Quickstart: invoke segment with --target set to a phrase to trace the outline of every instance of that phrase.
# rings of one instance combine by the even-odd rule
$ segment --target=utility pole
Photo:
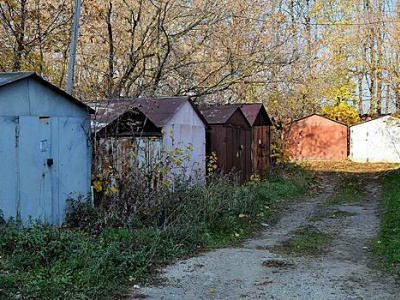
[[[72,94],[74,80],[75,66],[76,57],[77,45],[79,30],[79,23],[81,8],[81,0],[75,0],[75,8],[73,26],[72,30],[71,43],[71,49],[69,63],[68,74],[67,93]]]

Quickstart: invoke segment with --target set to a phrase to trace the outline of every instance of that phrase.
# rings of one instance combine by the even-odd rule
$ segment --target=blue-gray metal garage
[[[90,115],[93,111],[80,101],[31,72],[19,72],[15,73],[0,73],[0,208],[6,220],[12,217],[18,219],[27,224],[31,218],[45,223],[60,224],[64,221],[67,199],[87,198],[90,189],[91,165],[90,127]]]

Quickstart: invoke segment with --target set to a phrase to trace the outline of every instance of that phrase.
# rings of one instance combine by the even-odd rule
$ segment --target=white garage
[[[382,117],[376,119],[352,126],[350,129],[350,160],[357,162],[384,163],[400,163],[400,119],[389,115]]]

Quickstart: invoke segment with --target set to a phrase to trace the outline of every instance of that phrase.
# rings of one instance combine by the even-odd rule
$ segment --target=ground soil
[[[386,299],[400,299],[400,280],[380,267],[379,261],[374,255],[371,248],[379,226],[379,205],[381,190],[375,171],[383,171],[385,166],[356,167],[352,166],[332,165],[330,167],[318,165],[317,170],[326,172],[321,175],[320,193],[289,205],[276,224],[266,227],[258,237],[251,239],[236,247],[215,250],[196,257],[181,261],[162,270],[160,277],[164,283],[158,286],[140,287],[134,289],[132,299],[283,299]],[[293,238],[294,231],[305,226],[313,226],[332,237],[332,241],[318,255],[292,254],[276,250]],[[365,187],[362,200],[359,204],[342,204],[334,206],[326,204],[330,196],[341,187],[340,177],[335,171],[353,172],[355,176],[362,176]],[[328,217],[330,211],[334,212],[338,210],[351,213],[337,218]]]

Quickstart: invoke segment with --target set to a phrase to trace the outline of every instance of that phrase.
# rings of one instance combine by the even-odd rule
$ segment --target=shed
[[[270,130],[272,123],[264,106],[262,103],[255,103],[251,104],[241,104],[240,107],[242,111],[246,117],[252,128],[252,169],[254,173],[264,173],[269,169],[270,165],[270,160],[271,156],[270,149]]]
[[[244,182],[249,180],[251,173],[251,126],[239,106],[235,105],[227,105],[225,106],[215,106],[203,109],[202,112],[210,127],[207,138],[207,155],[209,156],[214,152],[216,153],[219,167],[223,173],[238,172],[241,174],[241,181]]]
[[[379,118],[355,125],[350,128],[350,158],[352,161],[364,163],[370,162],[371,163],[400,163],[400,119],[392,116],[384,116]]]
[[[286,144],[290,153],[294,161],[342,161],[347,159],[348,149],[348,129],[347,125],[317,114],[314,114],[295,121],[291,124],[287,134]]]
[[[141,97],[137,99],[98,100],[90,105],[98,111],[93,120],[99,136],[104,141],[119,140],[118,152],[125,151],[120,149],[132,149],[132,143],[136,143],[136,151],[141,164],[148,166],[148,171],[152,172],[152,165],[157,162],[164,161],[173,156],[181,157],[182,164],[176,165],[172,164],[169,170],[169,174],[174,177],[180,176],[198,183],[204,182],[206,166],[205,155],[205,139],[207,123],[203,117],[189,97],[167,97],[149,98]],[[119,164],[126,164],[130,154],[122,155],[124,161]]]
[[[27,224],[30,218],[39,220],[45,223],[56,224],[61,224],[65,216],[65,210],[68,199],[85,199],[90,191],[91,165],[91,147],[89,138],[91,109],[70,95],[51,84],[32,72],[20,72],[16,73],[0,73],[0,207],[6,220],[12,217],[17,218]]]
[[[103,179],[109,179],[118,180],[123,179],[135,164],[137,170],[146,171],[146,175],[153,176],[157,171],[158,164],[161,162],[162,138],[162,129],[154,125],[139,109],[135,107],[135,100],[128,100],[117,99],[113,100],[86,101],[96,112],[92,117],[92,129],[94,149],[93,164],[93,173]]]

